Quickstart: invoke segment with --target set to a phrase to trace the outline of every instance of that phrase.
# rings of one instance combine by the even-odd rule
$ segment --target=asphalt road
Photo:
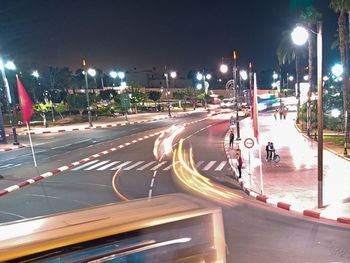
[[[171,156],[166,156],[161,160],[154,160],[153,149],[157,138],[153,137],[113,152],[87,164],[59,174],[4,196],[0,198],[0,222],[2,222],[71,210],[113,202],[125,201],[123,198],[132,199],[176,192],[185,191],[176,180],[171,170]],[[230,186],[236,193],[243,196],[242,201],[234,201],[229,205],[217,203],[223,210],[226,239],[228,251],[227,262],[350,262],[350,228],[316,221],[274,208],[252,199],[244,194],[237,186]],[[199,122],[188,126],[177,138],[185,138],[184,148],[192,146],[195,160],[200,173],[213,179],[231,175],[223,149],[222,141],[228,127],[227,120],[218,119]],[[82,148],[47,159],[51,165],[58,164],[54,168],[59,167],[58,160],[66,162],[70,159],[76,160],[80,157],[85,157],[92,153],[96,153],[109,145],[128,141],[140,135],[136,134],[131,136],[120,138],[87,148]],[[112,189],[112,177],[120,165],[124,165],[116,180],[119,195]]]

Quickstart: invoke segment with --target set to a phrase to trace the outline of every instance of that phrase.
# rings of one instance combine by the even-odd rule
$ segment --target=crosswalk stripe
[[[216,162],[217,161],[210,161],[202,170],[206,171],[210,169]]]
[[[144,161],[139,161],[134,164],[128,167],[124,168],[124,170],[130,170],[134,168],[142,163],[144,163]]]
[[[224,167],[226,165],[227,161],[222,161],[215,169],[215,171],[221,171]]]
[[[133,161],[127,161],[117,166],[110,169],[111,170],[116,170],[127,165],[131,163]]]
[[[172,168],[173,164],[171,164],[162,170],[166,171],[169,170]]]
[[[155,163],[157,161],[152,161],[138,168],[137,170],[143,170],[148,167]]]
[[[196,168],[198,169],[204,162],[205,161],[200,161],[196,163]]]
[[[111,160],[105,160],[107,161],[103,161],[95,164],[83,170],[91,170],[103,165]]]
[[[93,160],[95,161],[91,161],[82,165],[72,169],[72,170],[77,171],[75,170],[79,170],[90,165],[95,163],[99,161],[100,160]]]
[[[112,162],[97,169],[98,170],[104,170],[120,162],[121,161],[115,161],[113,162]]]
[[[151,169],[152,170],[156,170],[166,163],[168,162],[166,161],[164,161],[160,163]]]

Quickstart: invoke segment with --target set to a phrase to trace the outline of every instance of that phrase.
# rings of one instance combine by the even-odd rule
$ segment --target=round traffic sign
[[[246,139],[245,139],[244,143],[245,147],[249,149],[253,147],[254,145],[254,140],[252,138],[248,138]]]

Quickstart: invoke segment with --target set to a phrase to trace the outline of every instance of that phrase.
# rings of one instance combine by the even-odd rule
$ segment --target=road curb
[[[232,159],[229,152],[229,147],[227,142],[229,141],[229,132],[227,132],[225,136],[224,143],[223,142],[225,152],[232,170],[234,174],[234,178],[239,184],[243,191],[248,195],[252,197],[261,202],[266,203],[271,205],[285,210],[292,211],[299,213],[304,216],[309,217],[317,219],[323,219],[335,221],[342,223],[349,224],[350,226],[350,218],[342,217],[337,217],[336,219],[325,216],[322,216],[322,212],[317,212],[309,209],[305,209],[305,210],[291,204],[283,203],[285,202],[280,202],[262,195],[261,195],[246,187],[242,179],[238,178],[238,172],[231,161]]]
[[[126,143],[120,144],[120,145],[90,156],[80,160],[64,166],[58,168],[35,177],[31,179],[28,179],[24,181],[6,188],[0,191],[0,197],[10,193],[24,187],[46,178],[50,177],[59,173],[80,165],[99,157],[103,156],[115,151],[136,143],[155,136],[172,128],[167,128],[160,131],[146,135],[142,137],[133,140]],[[198,122],[206,120],[213,116],[220,114],[225,114],[225,112],[221,113],[211,114],[203,118],[196,120],[197,121],[186,122],[180,125],[186,127],[192,124],[198,123]]]
[[[17,146],[13,146],[5,148],[1,148],[0,151],[0,152],[7,151],[8,151],[21,148],[26,147],[23,145],[19,145]]]

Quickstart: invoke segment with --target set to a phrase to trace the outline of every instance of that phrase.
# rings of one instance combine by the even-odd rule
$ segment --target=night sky
[[[155,66],[160,71],[166,64],[168,68],[179,70],[202,69],[216,69],[221,62],[222,57],[231,58],[233,49],[238,51],[239,64],[242,68],[252,61],[258,71],[277,67],[276,49],[280,40],[282,31],[292,27],[301,5],[305,5],[308,0],[262,0],[240,1],[231,0],[201,1],[194,0],[160,1],[147,0],[142,1],[100,0],[24,0],[6,1],[0,0],[0,51],[3,57],[12,59],[16,62],[31,62],[62,67],[67,66],[73,69],[80,67],[82,57],[86,58],[89,65],[107,70],[113,69],[149,69]],[[314,0],[315,6],[323,14],[325,62],[329,64],[338,60],[338,50],[329,52],[337,27],[337,15],[328,6],[329,0]]]

